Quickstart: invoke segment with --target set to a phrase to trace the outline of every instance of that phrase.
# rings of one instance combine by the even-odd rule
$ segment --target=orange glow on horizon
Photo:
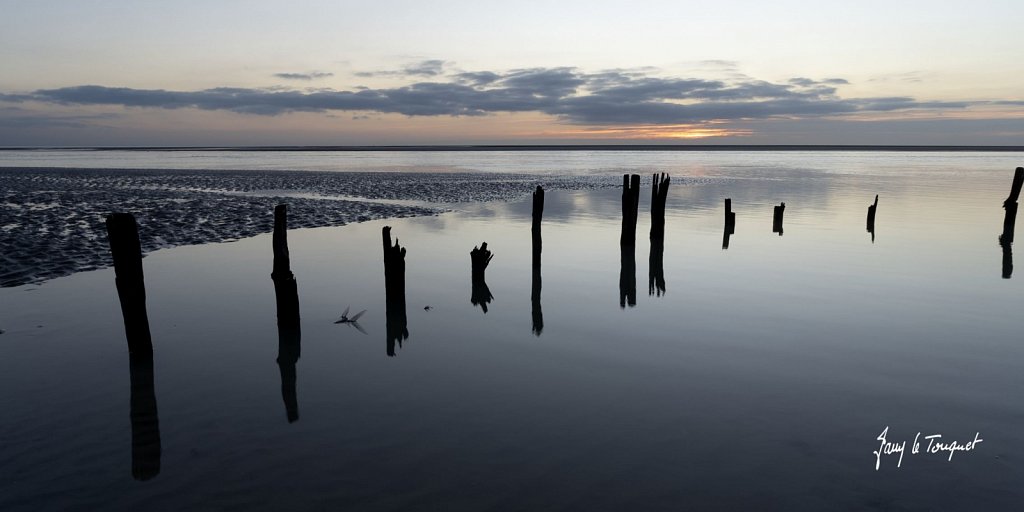
[[[722,128],[711,127],[704,125],[669,125],[653,126],[647,125],[645,126],[622,126],[614,127],[610,126],[561,131],[548,133],[549,136],[570,136],[603,139],[621,139],[625,140],[644,139],[699,139],[721,137],[743,137],[752,135],[752,130],[746,129]]]

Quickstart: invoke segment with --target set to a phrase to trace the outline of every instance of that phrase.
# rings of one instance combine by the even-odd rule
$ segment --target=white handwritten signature
[[[958,451],[968,452],[973,450],[984,440],[980,438],[980,432],[976,433],[974,440],[963,443],[943,440],[941,434],[933,434],[922,437],[919,431],[914,438],[910,453],[917,454],[921,451],[920,439],[927,440],[927,445],[924,449],[925,454],[936,454],[942,452],[949,452],[947,461],[951,461],[954,455]],[[876,439],[881,442],[878,450],[872,452],[876,457],[875,470],[879,470],[881,462],[883,456],[894,456],[898,453],[897,468],[901,467],[906,450],[907,441],[897,442],[888,440],[889,427],[887,425]]]

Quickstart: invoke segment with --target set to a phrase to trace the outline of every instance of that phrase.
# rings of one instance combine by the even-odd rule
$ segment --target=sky
[[[183,146],[653,143],[658,144],[829,144],[1024,145],[1024,47],[1018,31],[1024,20],[1024,1],[837,2],[753,1],[514,2],[464,1],[198,1],[0,0],[0,146]]]

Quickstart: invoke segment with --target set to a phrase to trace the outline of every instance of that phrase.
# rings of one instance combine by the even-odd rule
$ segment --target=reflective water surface
[[[531,201],[461,205],[457,213],[288,232],[288,243],[300,314],[299,326],[279,326],[271,234],[233,242],[156,251],[143,260],[153,356],[129,356],[112,268],[86,272],[32,286],[0,289],[0,510],[281,510],[635,510],[1010,509],[1022,502],[1024,423],[1023,274],[1006,273],[1002,202],[1024,155],[924,155],[926,165],[907,155],[759,155],[764,165],[677,161],[630,169],[644,175],[635,247],[620,249],[620,191],[546,192],[539,266],[532,251]],[[386,299],[381,229],[386,226],[405,250],[404,333],[388,327],[396,303]],[[723,176],[669,187],[663,247],[650,244],[650,172],[666,170],[674,176]],[[953,454],[909,454],[916,433],[964,442],[983,438],[974,450]],[[470,251],[485,242],[494,256],[486,269],[486,315],[472,277]],[[906,455],[883,456],[876,472],[877,438],[887,426],[890,441],[907,441]],[[773,206],[785,201],[783,234],[772,232]],[[336,322],[346,308],[368,311],[354,324]],[[866,230],[866,213],[878,193],[874,234]],[[736,217],[732,235],[725,227],[725,197]]]

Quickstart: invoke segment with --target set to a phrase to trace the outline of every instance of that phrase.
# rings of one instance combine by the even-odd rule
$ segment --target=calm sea
[[[1024,504],[1024,319],[1024,271],[1013,272],[1013,245],[1000,245],[1005,199],[1024,153],[776,152],[310,152],[0,152],[0,166],[381,171],[519,172],[545,174],[644,174],[636,246],[620,251],[621,202],[619,189],[547,192],[540,273],[531,266],[531,199],[463,205],[443,215],[290,231],[288,239],[301,312],[301,334],[277,330],[270,236],[156,251],[143,259],[154,354],[151,368],[130,365],[112,269],[84,272],[38,284],[0,290],[0,510],[900,510],[1010,510]],[[381,235],[386,224],[406,249],[407,338],[389,357]],[[671,173],[663,251],[649,243],[650,173]],[[484,241],[495,255],[486,272],[487,312],[471,282],[469,251]],[[366,311],[357,327],[333,322],[348,308]],[[786,203],[783,234],[772,232],[773,206]],[[734,234],[724,232],[723,199],[737,214]],[[866,231],[866,212],[879,195],[874,234]],[[967,447],[972,450],[928,452],[928,444]],[[905,452],[884,454],[881,435]]]

